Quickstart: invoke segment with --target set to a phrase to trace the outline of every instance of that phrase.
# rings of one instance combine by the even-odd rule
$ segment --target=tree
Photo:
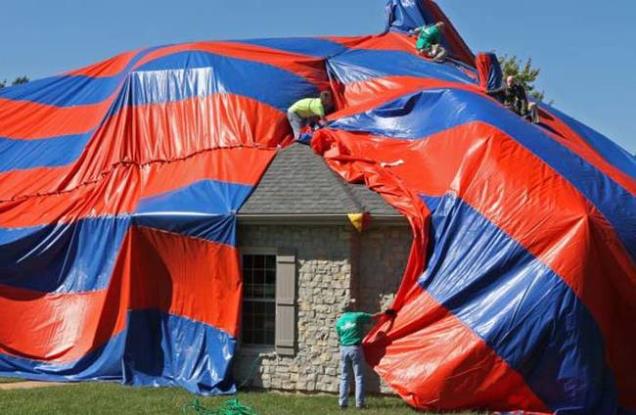
[[[17,85],[24,84],[30,81],[29,77],[24,76],[20,76],[20,77],[15,78],[11,84],[13,86]],[[0,88],[5,88],[3,87],[7,86],[7,81],[5,80],[0,80]]]
[[[16,85],[28,83],[30,80],[29,78],[25,76],[21,76],[21,77],[14,78],[16,79],[12,82],[12,85]]]
[[[543,101],[545,97],[544,91],[537,91],[534,84],[542,71],[538,68],[533,67],[532,63],[532,58],[528,58],[524,65],[519,58],[515,56],[502,55],[498,57],[500,63],[505,77],[510,76],[515,76],[518,81],[525,87],[531,96],[540,101]]]

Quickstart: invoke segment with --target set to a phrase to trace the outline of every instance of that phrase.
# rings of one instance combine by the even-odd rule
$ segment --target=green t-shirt
[[[346,312],[336,321],[336,329],[341,346],[347,346],[358,345],[362,342],[364,335],[363,325],[372,320],[372,315],[364,312]]]
[[[325,116],[325,112],[324,107],[320,98],[306,98],[298,101],[292,105],[289,109],[289,111],[293,112],[303,118],[317,117],[322,118]]]
[[[441,37],[441,32],[438,26],[434,25],[422,27],[419,33],[416,46],[417,49],[429,49],[432,45],[440,43]]]

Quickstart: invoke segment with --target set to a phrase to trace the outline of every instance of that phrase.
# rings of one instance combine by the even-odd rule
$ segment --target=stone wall
[[[390,301],[399,284],[410,246],[410,232],[407,226],[399,226],[375,229],[359,234],[350,227],[330,225],[322,226],[292,225],[286,226],[240,225],[238,236],[240,247],[263,248],[296,247],[298,278],[297,352],[295,356],[277,356],[272,349],[252,349],[239,346],[235,361],[234,373],[239,384],[249,379],[247,385],[259,388],[309,392],[338,392],[339,351],[335,323],[343,308],[350,300],[352,295],[352,281],[357,281],[360,285],[353,287],[359,294],[357,300],[361,310],[376,312]],[[368,373],[368,390],[372,392],[382,390],[376,374]],[[354,273],[359,275],[357,279],[351,280]]]
[[[351,231],[344,226],[240,226],[238,236],[241,247],[263,248],[296,247],[298,278],[297,352],[294,357],[278,356],[271,351],[241,348],[235,360],[235,374],[239,383],[245,379],[253,362],[260,357],[261,363],[253,375],[251,386],[287,390],[336,392],[338,387],[338,343],[335,328],[335,320],[344,306],[349,302],[351,274],[350,255]]]

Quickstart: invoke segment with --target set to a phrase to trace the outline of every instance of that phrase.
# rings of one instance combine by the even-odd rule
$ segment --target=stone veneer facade
[[[258,388],[308,392],[338,392],[339,351],[335,323],[343,308],[358,293],[356,300],[360,310],[374,312],[383,309],[392,299],[398,287],[407,260],[411,242],[410,228],[405,223],[401,225],[374,227],[360,234],[348,225],[239,225],[239,247],[260,248],[292,247],[296,249],[297,271],[297,347],[295,356],[279,356],[271,349],[252,349],[239,346],[235,360],[234,373],[238,383]],[[369,368],[366,379],[368,392],[388,392],[387,388],[381,385],[377,376]]]

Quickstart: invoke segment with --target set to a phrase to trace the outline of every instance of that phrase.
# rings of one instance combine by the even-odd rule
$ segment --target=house
[[[350,185],[330,170],[321,157],[315,154],[309,146],[295,144],[279,152],[254,192],[238,214],[238,231],[244,281],[243,318],[234,371],[237,383],[260,388],[310,392],[336,392],[338,388],[339,351],[335,323],[347,303],[353,298],[361,311],[377,312],[389,304],[399,285],[410,249],[411,235],[407,221],[378,195],[362,185]],[[360,232],[353,226],[350,218],[362,213],[370,213],[370,225]],[[369,391],[380,391],[380,380],[369,370],[367,385]]]

